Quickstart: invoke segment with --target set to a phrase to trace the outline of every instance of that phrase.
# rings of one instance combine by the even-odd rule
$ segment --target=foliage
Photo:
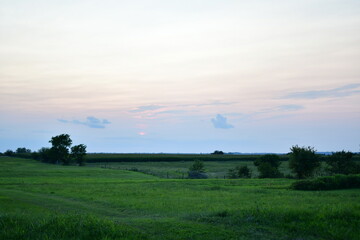
[[[316,168],[320,167],[320,162],[313,147],[300,147],[296,145],[291,147],[291,151],[289,163],[289,166],[292,170],[294,174],[295,172],[296,177],[301,179],[311,177],[313,174]]]
[[[352,160],[353,154],[354,153],[349,152],[345,152],[343,149],[343,151],[332,153],[326,160],[326,162],[328,166],[328,171],[333,174],[347,174],[356,173],[356,163]]]
[[[65,165],[69,165],[70,163],[69,153],[69,149],[72,143],[72,140],[70,139],[70,135],[66,134],[62,134],[51,138],[51,140],[49,141],[52,145],[51,149],[51,155],[53,159],[56,163],[62,163]]]
[[[222,155],[225,153],[222,151],[216,150],[211,154],[216,155]]]
[[[334,175],[336,176],[331,176],[319,177],[315,179],[306,180],[302,180],[295,182],[291,185],[291,188],[297,190],[324,190],[343,189],[356,188],[360,188],[360,175]]]
[[[78,144],[80,145],[76,145],[72,147],[71,148],[71,158],[74,159],[77,164],[79,164],[79,166],[83,166],[85,163],[86,149],[86,145],[82,144]]]
[[[5,156],[9,156],[10,157],[15,155],[15,152],[9,149],[5,151],[4,154]]]
[[[204,165],[204,163],[203,162],[199,160],[195,160],[193,164],[190,166],[189,171],[194,171],[202,173],[205,172]]]
[[[20,148],[20,147],[16,149],[16,154],[18,154],[31,153],[31,150],[24,147],[22,148]]]
[[[193,164],[189,167],[188,178],[193,179],[205,179],[209,177],[205,174],[204,164],[203,162],[199,160],[195,160]]]
[[[283,176],[278,169],[281,163],[280,161],[280,157],[278,155],[274,154],[267,154],[262,156],[255,161],[254,160],[254,165],[257,166],[258,170],[260,174],[259,177],[262,178],[274,178],[281,177]]]
[[[234,168],[228,170],[227,177],[231,179],[242,178],[251,178],[251,170],[246,166],[238,166]]]

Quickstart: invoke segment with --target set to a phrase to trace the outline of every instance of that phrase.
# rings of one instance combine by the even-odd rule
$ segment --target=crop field
[[[123,154],[95,153],[91,153],[86,156],[86,162],[101,162],[105,163],[110,162],[167,162],[190,161],[194,161],[195,159],[205,161],[252,161],[259,157],[259,155],[242,155],[222,154],[224,155],[218,154],[186,154]],[[288,160],[288,155],[280,155],[283,160]]]
[[[174,162],[169,161],[140,163],[119,162],[107,163],[106,167],[100,163],[92,163],[85,167],[44,164],[34,160],[4,157],[0,157],[0,239],[157,239],[204,239],[208,240],[253,239],[295,240],[332,239],[360,239],[360,189],[322,191],[297,191],[289,189],[290,184],[296,180],[289,179],[223,179],[223,175],[229,168],[244,164],[251,166],[251,162],[230,160],[225,162],[217,161],[205,162],[205,167],[212,178],[203,180],[177,179],[192,163],[186,161]],[[155,174],[146,174],[141,171],[126,171],[132,168],[153,170],[158,169],[158,175],[168,172],[175,178],[161,178]],[[282,172],[286,173],[286,161],[279,167]],[[175,175],[176,170],[181,174]]]

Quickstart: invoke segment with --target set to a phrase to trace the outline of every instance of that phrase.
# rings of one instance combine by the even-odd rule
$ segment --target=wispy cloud
[[[179,107],[190,107],[195,106],[195,107],[212,106],[227,105],[231,105],[237,103],[235,102],[226,102],[217,100],[215,101],[208,102],[202,103],[195,104],[197,103],[191,104],[186,104],[176,105]]]
[[[285,111],[295,111],[300,110],[305,108],[301,105],[291,104],[288,105],[282,105],[278,106],[275,108],[274,109],[274,110]]]
[[[310,99],[325,98],[344,97],[353,95],[360,94],[360,89],[356,89],[360,87],[360,84],[350,84],[348,85],[344,85],[344,86],[332,89],[324,90],[307,91],[299,92],[294,92],[284,96],[281,98],[290,99]]]
[[[149,111],[157,110],[162,108],[165,106],[157,105],[147,105],[145,106],[140,106],[135,109],[128,111],[134,113]]]
[[[188,112],[189,111],[181,110],[167,110],[165,111],[157,112],[157,114],[180,114]]]
[[[215,128],[226,129],[234,128],[235,127],[227,122],[227,118],[226,118],[220,114],[217,114],[215,118],[211,119],[211,121],[213,124],[213,125]]]
[[[215,101],[211,101],[213,102],[198,104],[195,105],[198,106],[210,106],[225,105],[230,105],[235,103],[237,102],[231,102]]]
[[[62,119],[58,119],[59,122],[65,123],[78,124],[87,126],[91,128],[105,128],[105,125],[107,125],[111,123],[111,122],[106,119],[100,119],[90,116],[88,117],[87,117],[85,121],[73,120],[69,121],[69,120]]]

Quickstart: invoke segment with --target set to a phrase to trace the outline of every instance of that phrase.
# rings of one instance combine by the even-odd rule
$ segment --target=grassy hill
[[[94,167],[61,166],[40,163],[32,160],[0,157],[0,239],[208,239],[341,239],[357,239],[360,234],[360,189],[309,192],[292,190],[288,188],[293,181],[288,179],[239,179],[235,180],[223,179],[192,180],[186,179],[164,179],[150,175],[132,171]]]

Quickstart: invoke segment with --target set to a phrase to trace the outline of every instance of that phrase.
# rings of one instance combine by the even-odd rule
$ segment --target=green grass
[[[138,172],[95,167],[60,166],[40,163],[32,160],[0,157],[0,239],[90,239],[129,239],[267,239],[357,239],[360,234],[360,190],[356,189],[312,192],[290,190],[289,186],[295,181],[288,179],[208,179],[204,180],[166,179]],[[177,169],[182,162],[176,163],[162,163],[169,169]],[[209,171],[216,166],[220,167],[221,163],[212,162],[213,166],[206,161],[205,165]],[[227,169],[237,163],[226,162],[222,169]],[[146,163],[155,168],[160,167],[154,163]]]
[[[181,179],[186,178],[190,166],[194,163],[189,161],[180,161],[176,162],[112,162],[104,163],[100,162],[96,163],[88,163],[87,166],[106,168],[124,170],[129,170],[142,172],[151,175],[157,176],[163,178],[170,178]],[[252,161],[204,161],[205,168],[207,175],[211,178],[223,179],[227,177],[228,170],[237,166],[248,166],[252,173],[253,177],[257,177],[259,174],[255,166]],[[290,175],[291,172],[288,166],[288,162],[283,161],[280,166],[278,170],[286,175]]]

